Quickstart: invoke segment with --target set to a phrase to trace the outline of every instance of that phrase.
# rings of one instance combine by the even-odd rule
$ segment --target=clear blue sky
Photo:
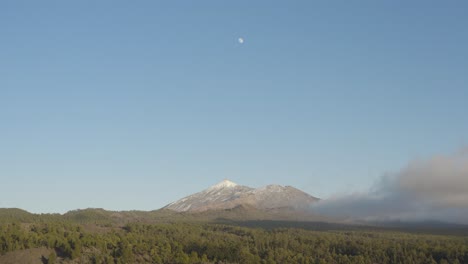
[[[411,160],[453,151],[468,144],[468,5],[463,1],[359,1],[352,4],[346,1],[230,1],[106,1],[0,1],[0,207],[19,207],[34,212],[63,212],[76,208],[99,207],[115,210],[154,209],[227,178],[240,184],[256,187],[272,183],[295,186],[313,195],[325,198],[338,192],[367,189],[382,173],[397,171]],[[240,36],[246,40],[242,45],[237,40]]]

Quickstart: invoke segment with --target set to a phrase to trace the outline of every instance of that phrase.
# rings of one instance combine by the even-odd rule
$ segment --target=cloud
[[[320,213],[353,219],[376,220],[435,220],[468,223],[468,149],[464,149],[454,154],[445,156],[436,156],[426,160],[416,160],[411,162],[397,173],[383,175],[372,187],[367,193],[355,193],[337,196],[318,202],[314,209]]]

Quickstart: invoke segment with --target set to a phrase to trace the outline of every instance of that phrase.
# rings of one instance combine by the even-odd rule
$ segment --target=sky
[[[154,210],[187,195],[201,190],[226,178],[243,185],[258,187],[268,184],[292,185],[315,196],[326,199],[347,192],[365,192],[384,176],[393,173],[399,175],[416,160],[431,160],[438,155],[449,156],[468,145],[468,15],[468,4],[462,1],[313,1],[20,1],[0,1],[0,207],[17,207],[33,212],[64,212],[75,209],[93,207],[114,210]],[[461,178],[468,177],[463,170]]]

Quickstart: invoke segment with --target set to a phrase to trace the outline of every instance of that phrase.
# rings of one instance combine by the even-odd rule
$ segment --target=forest
[[[79,222],[56,216],[37,217],[31,218],[19,214],[0,221],[0,255],[36,248],[46,248],[48,253],[41,257],[42,263],[104,263],[108,264],[129,263],[267,263],[357,263],[361,264],[384,263],[468,263],[468,237],[463,235],[418,234],[393,230],[359,228],[361,229],[313,230],[294,226],[267,228],[260,226],[241,226],[234,224],[199,221],[156,222],[148,223],[135,221],[122,224],[87,221]]]

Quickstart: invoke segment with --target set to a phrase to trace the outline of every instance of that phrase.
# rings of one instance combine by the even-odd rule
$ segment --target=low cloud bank
[[[411,162],[397,173],[383,175],[368,192],[342,195],[319,201],[313,209],[323,214],[353,219],[372,220],[433,220],[455,222],[468,224],[468,148],[454,154],[445,156],[436,156],[426,160],[419,160]]]

